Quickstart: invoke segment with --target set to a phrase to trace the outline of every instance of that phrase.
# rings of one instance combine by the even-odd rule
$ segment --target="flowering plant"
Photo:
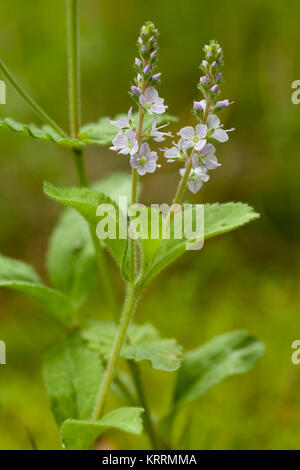
[[[168,107],[157,91],[162,76],[156,69],[159,55],[158,29],[149,21],[141,29],[137,43],[138,54],[134,61],[135,77],[130,89],[130,95],[137,112],[131,107],[127,113],[114,119],[101,118],[98,122],[80,126],[80,89],[78,67],[78,21],[77,0],[68,0],[68,21],[70,109],[70,135],[61,129],[19,85],[4,64],[0,61],[0,70],[45,123],[43,127],[21,124],[9,118],[0,120],[0,126],[37,139],[54,143],[71,149],[80,187],[64,189],[45,183],[44,191],[50,198],[67,206],[50,239],[47,261],[47,268],[51,286],[46,286],[32,267],[20,261],[0,256],[0,285],[23,293],[36,301],[61,324],[65,332],[65,340],[50,351],[44,361],[43,374],[52,410],[59,428],[62,445],[68,449],[92,449],[98,436],[111,429],[137,434],[145,430],[153,449],[173,448],[187,446],[186,441],[176,441],[173,432],[177,414],[215,385],[228,376],[248,371],[264,353],[263,344],[245,331],[233,331],[220,336],[192,351],[185,352],[175,339],[162,339],[156,328],[149,324],[133,323],[134,312],[149,282],[201,238],[206,239],[235,229],[259,217],[246,203],[204,204],[204,226],[190,238],[175,236],[175,226],[183,209],[183,199],[187,187],[194,194],[210,179],[210,172],[221,166],[216,156],[216,144],[228,141],[230,129],[226,131],[220,123],[219,113],[231,104],[227,99],[220,99],[222,81],[223,50],[215,40],[205,46],[199,83],[200,99],[192,104],[196,125],[183,126],[177,133],[178,139],[170,141],[174,137],[165,128],[168,122],[176,122],[175,118],[165,113]],[[146,174],[158,171],[161,162],[179,164],[180,181],[171,206],[163,218],[160,212],[146,207],[147,221],[156,213],[159,232],[155,238],[148,235],[148,224],[136,230],[141,236],[129,236],[131,223],[137,219],[132,206],[138,206],[139,183]],[[89,189],[84,166],[84,148],[89,145],[106,145],[121,158],[128,158],[131,174],[116,174],[98,181]],[[177,374],[170,408],[158,420],[150,406],[141,379],[140,368],[145,360],[155,369]],[[97,269],[101,278],[103,291],[109,303],[112,316],[112,322],[89,320],[81,315],[81,310],[90,293]],[[121,314],[108,273],[105,249],[115,259],[126,284],[126,294]],[[99,236],[99,222],[106,226],[115,224],[114,237]],[[107,411],[108,394],[114,394],[123,406]],[[130,207],[125,216],[120,201],[123,196],[130,196]],[[113,208],[115,214],[111,219],[103,216],[103,206]],[[189,205],[188,216],[192,220],[197,212],[196,205]],[[159,150],[164,157],[160,160],[156,146],[167,140],[170,144]],[[125,218],[126,236],[121,236],[120,220]],[[126,373],[118,367],[121,360],[128,364]],[[162,237],[162,228],[169,228],[169,238]]]

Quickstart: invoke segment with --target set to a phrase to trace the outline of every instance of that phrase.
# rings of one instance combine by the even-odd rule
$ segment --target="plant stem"
[[[94,421],[102,417],[108,393],[109,393],[110,387],[115,375],[116,369],[119,359],[121,350],[129,324],[132,317],[138,299],[135,291],[133,287],[129,285],[128,288],[127,298],[126,298],[117,333],[113,347],[111,356],[108,363],[102,383],[93,416]]]
[[[79,42],[78,37],[79,27],[78,0],[67,0],[68,10],[68,43],[69,65],[69,96],[70,104],[69,108],[70,118],[70,130],[72,138],[77,138],[80,125],[80,110],[81,106],[80,89],[79,56]],[[104,252],[94,230],[89,226],[90,232],[97,260],[98,267],[102,284],[111,310],[116,322],[119,318],[119,311],[111,283],[109,279],[108,270]],[[84,161],[84,154],[82,149],[72,149],[74,164],[76,169],[79,185],[82,187],[89,187]]]
[[[40,107],[34,99],[30,97],[30,96],[21,86],[16,80],[5,64],[1,59],[0,61],[0,69],[8,81],[26,102],[34,111],[41,119],[43,121],[48,124],[62,137],[68,138],[68,136],[50,116]]]
[[[140,375],[140,370],[137,364],[134,361],[130,360],[128,362],[135,384],[141,405],[144,409],[144,417],[145,429],[149,437],[153,450],[158,449],[158,447],[155,430],[152,422],[151,415],[147,402],[142,383]]]
[[[81,114],[81,105],[80,82],[80,61],[79,38],[79,15],[78,0],[67,0],[67,5],[68,9],[67,13],[68,33],[68,48],[69,70],[69,92],[70,120],[71,134],[73,138],[77,138],[80,126]]]
[[[177,192],[173,201],[173,205],[181,203],[188,180],[192,167],[192,155],[191,155],[188,160],[186,165],[185,172],[182,178],[178,188]]]

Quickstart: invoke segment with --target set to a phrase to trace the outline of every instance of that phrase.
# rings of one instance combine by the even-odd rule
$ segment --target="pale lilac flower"
[[[156,73],[158,74],[154,74],[152,77],[152,81],[156,81],[156,80],[160,79],[160,78],[162,74],[160,73]]]
[[[172,137],[172,136],[171,132],[162,132],[159,130],[169,125],[169,123],[166,124],[159,127],[155,127],[157,126],[157,117],[158,116],[154,115],[151,132],[150,134],[154,139],[157,142],[162,142],[165,140],[165,136]]]
[[[138,153],[132,154],[130,161],[132,168],[137,169],[138,174],[142,176],[148,173],[153,173],[158,165],[157,166],[156,160],[157,162],[158,157],[156,152],[150,150],[148,143],[143,143],[140,148],[139,155]]]
[[[211,144],[207,144],[200,150],[199,154],[195,154],[193,157],[193,167],[196,168],[204,165],[204,167],[208,170],[213,170],[222,165],[218,163],[217,157],[214,154],[215,150],[215,147]]]
[[[190,148],[194,148],[194,150],[199,151],[203,148],[206,143],[207,126],[204,124],[198,124],[195,129],[191,126],[187,126],[181,129],[178,133],[178,134],[184,141],[184,145],[186,149]]]
[[[160,114],[164,113],[167,108],[168,107],[163,104],[164,103],[164,99],[159,97],[157,90],[153,87],[148,87],[143,95],[140,96],[140,102],[142,106],[146,109],[149,114]]]
[[[220,87],[216,84],[211,87],[211,91],[214,93],[218,93],[217,92],[219,88]]]
[[[135,65],[139,67],[140,67],[142,63],[140,59],[139,58],[135,58]]]
[[[215,115],[211,114],[210,116],[209,114],[207,121],[208,129],[209,131],[213,131],[211,135],[212,138],[220,142],[225,142],[229,140],[228,134],[227,133],[232,131],[235,129],[234,128],[226,130],[222,129],[222,125],[220,125],[220,119]]]
[[[217,81],[221,79],[222,77],[222,72],[218,72],[220,73],[217,73],[215,77]]]
[[[156,50],[155,50],[150,54],[150,58],[152,59],[157,55],[158,51]]]
[[[132,87],[131,85],[131,92],[136,95],[139,96],[141,95],[141,90],[137,87],[133,85]]]
[[[149,64],[147,64],[144,69],[144,73],[147,74],[150,72],[151,68]]]
[[[185,149],[183,143],[184,143],[183,139],[180,139],[177,144],[173,141],[173,145],[171,148],[167,148],[161,149],[164,153],[165,158],[167,158],[167,161],[172,163],[176,161],[181,161],[185,159]]]
[[[193,168],[190,173],[187,185],[190,191],[195,194],[196,193],[202,188],[204,182],[207,182],[210,178],[208,174],[207,173],[207,169],[203,167],[196,167],[198,168]],[[186,170],[187,169],[183,168],[179,170],[182,177],[183,176],[184,176]]]
[[[207,76],[202,76],[201,78],[200,76],[200,81],[201,83],[205,83],[208,84],[209,82],[209,80]]]
[[[201,104],[201,101],[194,101],[194,102],[193,106],[196,111],[202,112],[204,110]]]
[[[231,104],[228,99],[226,99],[222,101],[217,101],[216,103],[216,107],[225,108],[229,106]]]
[[[138,149],[138,142],[136,138],[136,134],[132,129],[128,129],[125,133],[119,132],[112,142],[113,146],[109,149],[116,151],[120,154],[126,155],[128,154],[132,155],[136,153]]]
[[[123,117],[118,120],[114,121],[113,120],[109,120],[110,124],[114,125],[116,127],[121,130],[126,130],[130,129],[133,125],[132,111],[132,107],[131,107],[128,112],[128,117]]]

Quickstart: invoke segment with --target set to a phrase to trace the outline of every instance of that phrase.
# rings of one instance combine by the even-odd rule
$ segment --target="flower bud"
[[[135,86],[131,86],[131,92],[136,95],[139,96],[141,95],[141,92],[139,88]]]
[[[154,81],[159,80],[162,74],[160,73],[156,73],[158,74],[154,74],[152,77],[153,82]]]
[[[144,74],[148,74],[150,72],[151,68],[149,64],[147,64],[144,69]]]
[[[217,92],[219,88],[219,87],[216,83],[215,85],[211,87],[211,92],[213,93],[217,93]]]
[[[196,111],[202,112],[203,110],[203,108],[200,101],[194,101],[194,105],[193,106]]]

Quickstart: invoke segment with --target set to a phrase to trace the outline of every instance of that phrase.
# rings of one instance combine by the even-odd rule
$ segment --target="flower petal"
[[[207,126],[204,124],[198,124],[196,127],[196,132],[197,136],[201,139],[205,138],[207,133]]]
[[[193,139],[195,135],[195,131],[193,127],[191,126],[187,126],[183,128],[178,132],[178,135],[182,137],[183,139],[188,140],[193,140]]]
[[[229,138],[226,131],[220,128],[218,128],[213,132],[212,137],[213,138],[218,141],[221,142],[225,142],[229,140]]]
[[[220,125],[220,120],[217,115],[210,114],[208,117],[207,122],[208,128],[209,130],[213,129],[217,129]]]

